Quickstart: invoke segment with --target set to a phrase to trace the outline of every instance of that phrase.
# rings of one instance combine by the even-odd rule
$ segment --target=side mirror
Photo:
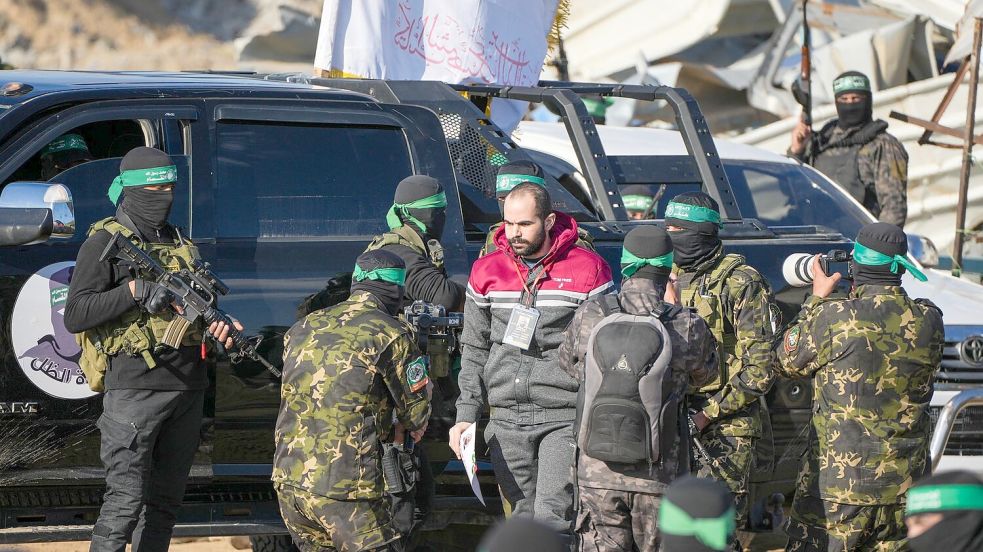
[[[926,268],[936,268],[939,264],[939,257],[937,249],[933,242],[929,238],[915,234],[907,234],[908,248],[909,254],[913,257]]]
[[[0,193],[0,245],[27,245],[41,243],[50,238],[59,239],[69,239],[75,234],[75,217],[72,196],[68,188],[61,184],[38,182],[16,182],[6,185]]]

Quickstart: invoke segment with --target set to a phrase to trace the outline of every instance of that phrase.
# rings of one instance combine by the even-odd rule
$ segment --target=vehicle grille
[[[968,362],[961,351],[967,340],[973,340],[977,346],[983,345],[980,337],[983,333],[983,328],[975,327],[946,327],[946,339],[941,367],[935,381],[945,383],[973,383],[978,384],[983,383],[983,366],[978,363],[974,365]]]
[[[971,406],[962,410],[957,416],[944,452],[945,455],[968,456],[983,456],[983,406]],[[942,408],[941,406],[931,406],[929,412],[933,429],[937,421]]]

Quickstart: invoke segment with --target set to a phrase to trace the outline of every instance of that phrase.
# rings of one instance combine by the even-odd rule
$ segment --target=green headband
[[[135,187],[175,183],[177,179],[177,169],[175,165],[169,165],[160,167],[130,170],[124,171],[117,177],[113,181],[108,192],[108,196],[114,204],[117,204],[124,187]]]
[[[41,150],[40,155],[45,156],[64,151],[77,150],[88,152],[87,144],[82,137],[77,134],[67,134],[49,143],[46,147]]]
[[[647,265],[650,266],[671,269],[673,264],[673,251],[661,256],[652,258],[642,258],[638,257],[623,247],[621,261],[622,269],[621,271],[625,278],[629,278],[642,267]]]
[[[848,75],[834,80],[833,85],[834,94],[838,94],[842,92],[851,91],[861,91],[870,92],[871,89],[869,81],[866,77],[855,75]]]
[[[910,262],[906,256],[899,255],[889,256],[872,249],[866,247],[859,242],[855,242],[853,253],[853,259],[856,263],[869,266],[879,266],[891,263],[890,269],[892,273],[897,274],[899,271],[898,264],[904,266],[917,280],[925,282],[927,278],[914,264]]]
[[[589,115],[596,117],[604,117],[608,108],[615,102],[611,99],[606,97],[602,97],[597,99],[593,98],[583,98],[583,103],[587,109]]]
[[[983,485],[973,484],[948,484],[944,485],[930,485],[919,487],[914,487],[909,490],[905,515],[910,516],[932,512],[960,510],[983,510]]]
[[[434,195],[407,203],[401,204],[395,202],[386,215],[386,220],[390,230],[403,226],[403,222],[397,213],[397,209],[405,219],[419,227],[422,232],[426,232],[427,229],[423,222],[409,214],[408,209],[416,209],[443,208],[447,206],[446,194],[442,191]]]
[[[534,175],[514,174],[499,174],[496,178],[496,191],[498,194],[507,193],[520,184],[528,182],[544,187],[546,186],[545,179]]]
[[[356,264],[353,271],[353,281],[360,282],[367,279],[386,282],[401,286],[405,285],[405,269],[401,268],[379,268],[369,271],[364,270]]]
[[[692,536],[711,549],[721,551],[726,550],[736,529],[735,514],[734,506],[718,518],[703,518],[697,519],[692,517],[680,508],[667,500],[663,499],[659,512],[658,527],[663,533],[680,536]]]
[[[648,211],[654,202],[654,198],[652,196],[642,195],[634,195],[631,194],[622,196],[623,204],[627,210],[636,211]]]
[[[721,218],[719,212],[709,208],[693,205],[674,202],[670,202],[667,207],[665,214],[665,218],[675,218],[696,223],[702,223],[707,222],[715,224],[722,229]]]

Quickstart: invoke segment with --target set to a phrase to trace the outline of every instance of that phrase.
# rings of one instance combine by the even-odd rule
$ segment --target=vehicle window
[[[221,237],[242,238],[249,237],[268,238],[347,236],[369,236],[386,230],[385,215],[392,203],[392,195],[397,182],[414,172],[403,130],[392,128],[246,122],[221,122],[218,127],[217,196],[228,201],[217,201],[217,234]]]
[[[72,241],[84,241],[87,229],[95,222],[115,214],[117,208],[109,199],[107,193],[113,179],[119,175],[121,156],[87,162],[69,169],[54,177],[49,181],[66,185],[72,193],[73,205],[76,218],[76,231]],[[188,230],[190,185],[190,160],[188,156],[171,155],[178,170],[178,181],[175,187],[174,200],[169,218],[170,223]]]
[[[869,221],[869,214],[851,201],[844,192],[810,168],[789,164],[762,162],[730,162],[725,162],[725,170],[743,215],[747,217],[757,218],[770,227],[795,226],[824,226],[847,236],[855,236],[861,227]]]
[[[670,184],[652,183],[639,183],[633,182],[632,185],[637,185],[648,189],[650,195],[656,199],[655,206],[649,219],[663,219],[669,202],[676,196],[683,193],[696,192],[703,190],[701,184],[697,182],[689,182],[683,183],[675,182]],[[626,185],[618,185],[622,188]]]
[[[78,136],[82,141],[71,144],[73,147],[49,153],[44,146],[26,162],[15,170],[4,182],[25,181],[48,181],[58,174],[81,163],[108,158],[121,157],[131,149],[141,146],[156,146],[156,135],[154,131],[154,124],[149,121],[123,120],[109,120],[82,125],[63,134]],[[84,149],[77,147],[84,144]]]
[[[770,227],[799,226],[822,226],[847,236],[855,236],[861,227],[869,222],[871,215],[850,200],[847,194],[810,167],[792,164],[752,161],[724,161],[724,168],[742,214],[745,218],[756,218]],[[631,182],[646,187],[657,200],[652,219],[663,219],[669,200],[682,193],[700,191],[702,187],[699,182],[675,182],[668,184]]]

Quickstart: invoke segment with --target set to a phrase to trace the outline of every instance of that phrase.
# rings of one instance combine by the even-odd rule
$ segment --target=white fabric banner
[[[315,67],[339,76],[401,80],[434,80],[452,83],[494,83],[510,85],[534,85],[538,80],[547,50],[547,37],[553,21],[558,0],[325,0],[315,58]],[[524,112],[525,103],[506,111],[507,102],[497,100],[492,103],[493,119],[510,132]]]

